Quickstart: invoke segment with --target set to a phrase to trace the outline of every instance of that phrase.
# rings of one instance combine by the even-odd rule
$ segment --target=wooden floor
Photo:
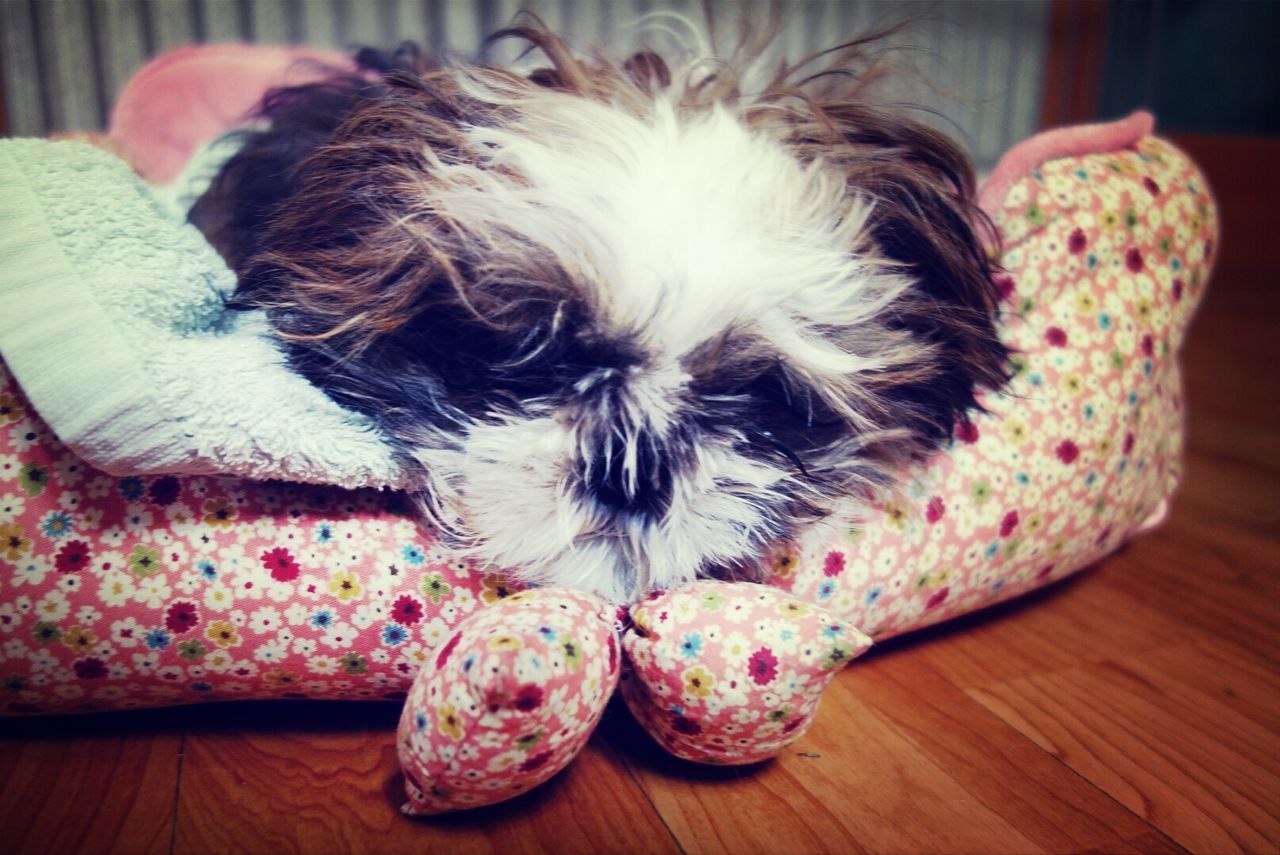
[[[1226,220],[1223,259],[1187,351],[1191,421],[1188,478],[1167,525],[1070,581],[993,611],[884,646],[838,675],[811,734],[774,763],[746,770],[707,769],[678,762],[653,749],[619,706],[612,709],[583,756],[549,786],[503,806],[425,822],[403,819],[392,739],[398,710],[393,705],[247,704],[68,720],[3,722],[0,738],[0,852],[732,852],[1280,852],[1280,379],[1280,231],[1262,201],[1280,199],[1280,145],[1202,140],[1191,146],[1215,182]]]

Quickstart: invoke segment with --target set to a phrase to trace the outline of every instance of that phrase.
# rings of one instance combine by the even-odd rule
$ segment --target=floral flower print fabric
[[[405,813],[424,814],[496,802],[532,788],[558,772],[576,755],[590,735],[617,684],[621,662],[614,622],[616,609],[598,597],[562,589],[529,590],[505,597],[467,622],[445,642],[411,690],[399,727],[399,754],[409,797]]]
[[[902,489],[875,497],[870,512],[814,529],[797,543],[778,544],[771,553],[772,583],[832,612],[878,639],[926,626],[1012,597],[1078,570],[1108,553],[1160,513],[1181,479],[1184,405],[1177,353],[1209,275],[1217,236],[1216,209],[1202,174],[1177,148],[1150,136],[1130,150],[1050,161],[1013,186],[999,211],[991,212],[1003,238],[1004,338],[1013,350],[1016,375],[1006,393],[985,396],[983,412],[958,427],[953,445],[907,478]]]
[[[837,671],[872,645],[871,640],[855,628],[816,606],[772,587],[755,584],[702,581],[651,597],[631,609],[631,625],[624,637],[630,667],[622,680],[622,693],[633,714],[660,744],[683,759],[716,764],[741,764],[766,759],[803,734],[813,720],[822,691]]]

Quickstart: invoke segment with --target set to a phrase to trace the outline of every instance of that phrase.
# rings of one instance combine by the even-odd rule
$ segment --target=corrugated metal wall
[[[671,9],[701,22],[703,5],[697,0],[478,0],[51,0],[0,0],[0,51],[11,132],[16,135],[41,135],[52,131],[102,128],[116,92],[149,57],[187,43],[242,40],[346,48],[356,45],[390,46],[409,38],[437,49],[473,55],[484,35],[504,25],[520,8],[529,8],[583,45],[599,42],[622,48],[636,41],[630,24],[646,13]],[[899,58],[913,65],[929,86],[905,79],[900,83],[900,98],[934,113],[932,120],[967,142],[980,165],[990,165],[1006,147],[1036,130],[1042,88],[1049,0],[942,2],[926,3],[913,0],[850,2],[782,2],[783,29],[776,48],[793,59],[875,28],[910,18],[920,21],[896,41],[904,48]],[[766,20],[771,3],[716,0],[708,5],[713,19],[730,29],[741,17]]]

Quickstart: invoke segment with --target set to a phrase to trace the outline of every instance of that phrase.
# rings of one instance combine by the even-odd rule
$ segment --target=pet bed
[[[180,475],[182,452],[143,461],[94,444],[94,434],[119,427],[92,399],[59,397],[87,367],[55,339],[81,327],[111,371],[137,371],[160,347],[211,346],[207,317],[193,330],[190,312],[138,319],[98,290],[128,263],[85,236],[117,222],[111,209],[91,200],[70,220],[66,171],[144,203],[149,191],[124,163],[81,143],[0,142],[6,194],[0,202],[0,299],[3,354],[9,367],[0,371],[0,710],[9,715],[91,711],[253,698],[408,699],[398,741],[413,813],[427,813],[496,801],[535,786],[564,766],[582,746],[618,681],[632,711],[661,744],[687,758],[719,763],[759,760],[804,733],[826,681],[869,644],[1009,599],[1082,569],[1160,519],[1182,475],[1183,402],[1177,355],[1213,260],[1217,213],[1201,173],[1172,145],[1151,135],[1151,117],[1141,113],[1119,123],[1041,135],[1008,154],[984,189],[982,202],[1002,234],[1003,337],[1016,355],[1013,383],[957,429],[954,442],[890,493],[768,550],[768,584],[704,582],[660,594],[621,613],[595,597],[552,589],[519,591],[498,572],[469,563],[419,525],[396,493],[214,475],[216,464]],[[226,283],[227,272],[195,232],[154,206],[155,251],[183,254],[191,282]],[[173,140],[154,150],[148,122],[117,127],[117,137],[142,175],[171,175]],[[218,47],[165,61],[165,73],[211,73]],[[85,454],[136,469],[112,475],[86,461]],[[162,268],[138,263],[135,271],[173,289]],[[264,87],[289,64],[278,54],[257,82]],[[191,412],[164,427],[181,447],[184,421],[204,417]],[[45,408],[82,429],[50,431]],[[208,137],[205,130],[175,146],[184,157]],[[145,70],[125,92],[124,104],[150,79]]]

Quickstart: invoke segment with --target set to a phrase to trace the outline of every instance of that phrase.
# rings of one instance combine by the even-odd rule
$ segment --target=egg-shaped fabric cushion
[[[586,743],[616,686],[619,669],[614,607],[598,597],[561,588],[519,592],[464,620],[419,675],[409,693],[399,726],[398,750],[409,799],[402,810],[412,816],[492,804],[531,789],[563,769]]]
[[[712,764],[745,764],[767,759],[801,736],[813,722],[821,694],[837,671],[870,647],[871,641],[858,629],[821,608],[770,586],[707,580],[656,595],[633,608],[623,642],[629,666],[622,682],[622,694],[636,719],[664,748],[685,759]]]

